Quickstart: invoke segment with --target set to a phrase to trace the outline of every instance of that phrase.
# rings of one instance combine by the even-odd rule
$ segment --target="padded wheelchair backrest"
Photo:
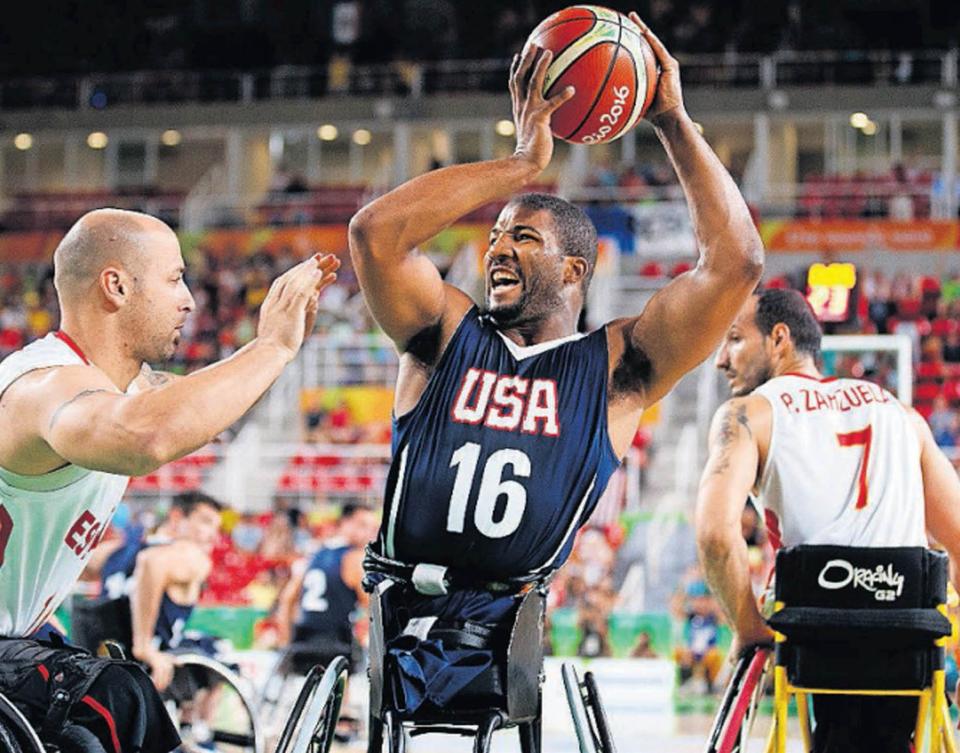
[[[943,651],[934,641],[950,633],[949,620],[936,608],[945,602],[948,567],[945,555],[918,547],[888,548],[862,548],[831,546],[800,546],[778,552],[776,568],[776,597],[781,606],[768,621],[772,628],[786,636],[786,642],[777,643],[777,663],[786,667],[788,678],[796,685],[809,688],[891,690],[918,690],[929,686],[933,671],[943,667]]]
[[[79,596],[74,598],[71,604],[71,624],[69,640],[74,644],[95,653],[103,641],[110,640],[116,641],[129,652],[132,645],[132,621],[129,598],[125,596],[113,600],[93,601]]]
[[[776,560],[776,599],[788,606],[838,608],[847,610],[868,609],[930,609],[946,602],[948,563],[946,555],[920,547],[894,547],[872,548],[819,545],[803,545],[779,550]]]

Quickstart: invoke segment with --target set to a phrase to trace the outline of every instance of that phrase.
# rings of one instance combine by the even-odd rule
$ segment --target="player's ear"
[[[771,330],[771,337],[774,347],[779,349],[788,345],[791,341],[791,333],[787,324],[778,321]]]
[[[124,270],[117,267],[106,267],[101,272],[98,279],[99,287],[109,307],[115,310],[122,306],[127,302],[132,291],[132,282]]]
[[[583,257],[575,256],[566,256],[564,260],[564,265],[563,282],[566,284],[580,284],[586,276],[588,271],[588,266],[587,262]]]

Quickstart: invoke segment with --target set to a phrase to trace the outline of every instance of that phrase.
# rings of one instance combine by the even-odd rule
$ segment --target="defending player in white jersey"
[[[763,509],[773,545],[828,544],[868,547],[891,546],[927,546],[928,534],[950,554],[952,579],[957,585],[960,556],[960,479],[936,444],[924,419],[880,387],[864,380],[824,378],[816,367],[821,337],[819,325],[803,297],[795,291],[770,289],[750,298],[727,333],[715,363],[729,381],[734,396],[717,410],[710,433],[709,458],[700,484],[696,515],[697,543],[707,579],[723,606],[737,637],[733,651],[772,641],[773,634],[762,618],[751,588],[746,545],[741,534],[741,515],[745,499],[752,494]],[[814,751],[907,750],[916,714],[916,699],[828,696],[815,699],[816,728]],[[847,732],[857,728],[856,739]]]
[[[47,736],[56,737],[68,719],[94,732],[108,751],[166,753],[178,743],[150,680],[141,672],[28,640],[70,591],[122,497],[129,476],[145,474],[202,446],[240,418],[270,386],[296,354],[314,322],[319,291],[333,281],[339,263],[334,256],[312,257],[276,279],[261,307],[257,338],[228,359],[183,378],[151,371],[147,365],[171,358],[194,301],[184,281],[184,265],[176,235],[160,220],[138,213],[104,208],[87,214],[65,235],[54,255],[54,279],[61,311],[61,329],[0,362],[0,691],[17,703]],[[69,701],[53,703],[59,689],[66,690]]]

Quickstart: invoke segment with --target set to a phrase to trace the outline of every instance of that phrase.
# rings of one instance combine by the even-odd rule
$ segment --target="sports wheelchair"
[[[541,753],[541,686],[543,678],[543,628],[548,577],[530,577],[495,583],[487,582],[435,565],[410,565],[385,558],[368,548],[364,564],[367,575],[363,584],[370,593],[370,613],[369,664],[370,696],[368,753],[381,753],[386,737],[389,753],[405,753],[407,732],[411,736],[432,733],[471,736],[475,753],[488,753],[495,730],[517,727],[523,753]],[[478,649],[491,652],[493,661],[440,707],[427,698],[414,710],[402,709],[397,700],[400,685],[398,664],[387,648],[392,641],[406,635],[438,642],[445,650]],[[459,590],[488,591],[514,600],[502,624],[452,623],[424,617],[410,619],[405,606],[407,599],[452,594]]]
[[[6,753],[107,753],[94,735],[82,727],[72,724],[65,725],[56,743],[42,743],[36,732],[16,706],[7,698],[0,693],[0,749]]]
[[[337,659],[343,657],[349,674],[358,663],[359,647],[334,641],[297,640],[296,635],[294,642],[282,649],[263,687],[257,703],[258,712],[264,729],[270,731],[278,728],[281,714],[285,712],[288,693],[292,691],[295,678],[308,678],[317,666],[321,671],[333,665]]]
[[[945,607],[948,564],[946,556],[920,547],[864,548],[803,545],[780,551],[777,556],[774,612],[768,621],[776,633],[775,650],[754,647],[741,658],[720,708],[709,739],[707,753],[738,753],[745,749],[751,721],[767,677],[773,675],[774,719],[765,749],[769,753],[786,753],[789,701],[794,697],[804,750],[811,751],[813,742],[809,703],[816,696],[916,697],[918,701],[912,746],[923,751],[929,733],[930,753],[956,753],[956,743],[950,725],[944,675],[944,647],[951,630]]]
[[[164,696],[167,708],[182,737],[182,748],[188,753],[202,753],[199,744],[207,740],[232,746],[255,753],[265,753],[265,740],[262,734],[248,682],[242,678],[230,667],[214,658],[189,650],[173,651],[175,666],[173,681]],[[71,639],[73,643],[94,653],[108,654],[114,659],[125,659],[132,641],[132,624],[129,599],[125,597],[107,601],[93,601],[76,596],[71,605]],[[189,706],[200,687],[212,688],[222,686],[227,688],[235,705],[242,709],[244,721],[234,727],[202,730],[184,720],[184,709]]]

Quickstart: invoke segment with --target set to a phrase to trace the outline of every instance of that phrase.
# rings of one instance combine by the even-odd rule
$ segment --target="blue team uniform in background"
[[[351,646],[353,633],[351,617],[357,606],[357,593],[342,580],[341,567],[344,555],[352,549],[348,545],[321,549],[314,554],[304,574],[297,619],[294,625],[293,642],[335,641],[347,647]]]
[[[135,539],[128,542],[111,554],[105,562],[101,572],[101,590],[102,598],[112,600],[129,596],[137,557],[141,551],[152,545],[161,545],[168,542],[152,542],[142,539]],[[195,605],[184,605],[176,603],[164,592],[161,602],[154,635],[159,641],[159,649],[166,650],[177,648],[182,644],[184,627],[193,611]]]
[[[487,581],[552,572],[569,557],[577,530],[588,520],[619,461],[609,441],[607,416],[608,352],[605,329],[527,347],[516,346],[498,331],[492,320],[471,307],[445,349],[415,409],[393,421],[393,458],[387,482],[383,518],[377,544],[380,555],[409,564],[427,563],[444,566]],[[494,657],[489,650],[445,646],[436,640],[408,634],[393,637],[388,643],[388,658],[400,676],[394,699],[399,709],[414,710],[427,699],[440,708],[489,666]],[[387,602],[411,617],[435,617],[449,625],[471,621],[487,625],[502,624],[511,618],[517,599],[478,589],[428,597],[406,589],[401,605],[393,595]]]

